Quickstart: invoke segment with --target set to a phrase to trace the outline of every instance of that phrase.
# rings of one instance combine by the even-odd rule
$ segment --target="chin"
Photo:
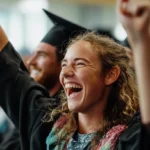
[[[68,106],[69,111],[74,111],[74,108]]]
[[[37,82],[41,84],[42,84],[43,80],[43,77],[42,76],[38,76],[34,78],[36,82]]]
[[[39,83],[40,81],[41,80],[37,77],[35,77],[34,80]]]
[[[68,105],[68,109],[71,111],[75,111],[77,109],[72,105]]]
[[[71,111],[78,113],[80,109],[74,106],[68,106],[68,109]]]

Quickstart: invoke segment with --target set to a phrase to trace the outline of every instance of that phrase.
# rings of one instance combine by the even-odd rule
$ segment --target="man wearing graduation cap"
[[[57,107],[59,104],[59,100],[58,95],[61,88],[61,86],[59,80],[59,75],[61,68],[61,61],[69,39],[82,32],[86,32],[86,29],[70,22],[51,13],[45,10],[44,9],[45,12],[52,21],[55,24],[41,41],[37,47],[34,53],[31,57],[28,62],[28,64],[30,75],[34,80],[38,82],[48,89],[49,94],[54,98],[51,98],[51,102],[47,101],[41,104],[39,104],[39,108],[43,107],[41,106],[53,105],[53,107]],[[15,134],[15,140],[13,137],[9,137],[3,144],[0,148],[3,150],[3,149],[7,150],[12,149],[12,148],[17,150],[21,149],[42,150],[46,149],[46,145],[45,142],[47,135],[48,132],[51,127],[52,126],[47,123],[42,123],[41,120],[43,117],[45,113],[43,111],[42,115],[38,116],[37,115],[37,120],[39,120],[39,124],[40,124],[37,130],[33,135],[32,133],[31,142],[32,140],[31,145],[27,145],[20,143],[19,137],[18,140],[15,132],[11,135]],[[20,136],[21,140],[26,139],[26,133],[22,133],[24,134],[20,134]],[[19,126],[22,126],[22,123],[19,122]],[[20,132],[24,132],[23,128]],[[31,119],[31,121],[35,121],[33,120]],[[36,144],[34,143],[36,140]],[[6,144],[8,144],[8,148],[7,146]],[[15,122],[17,122],[16,119]]]
[[[36,48],[34,53],[30,59],[28,61],[28,65],[31,78],[32,77],[38,82],[48,89],[51,96],[53,96],[60,90],[61,86],[60,82],[59,81],[59,75],[61,68],[61,61],[63,57],[63,54],[66,48],[69,39],[78,33],[86,30],[85,28],[81,27],[63,19],[45,10],[44,10],[47,15],[54,24],[54,25],[42,40]]]

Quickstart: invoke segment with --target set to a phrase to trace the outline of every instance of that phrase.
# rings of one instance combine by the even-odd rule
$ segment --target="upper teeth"
[[[31,69],[31,74],[38,74],[40,72],[37,70],[33,69],[32,71]]]
[[[65,84],[65,88],[67,89],[74,88],[83,88],[79,85],[75,84],[71,84],[67,83],[69,84]]]

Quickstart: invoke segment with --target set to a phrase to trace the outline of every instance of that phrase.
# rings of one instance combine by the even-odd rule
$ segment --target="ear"
[[[114,83],[118,78],[120,74],[120,68],[117,66],[115,66],[111,68],[105,75],[105,83],[106,85],[110,85]]]

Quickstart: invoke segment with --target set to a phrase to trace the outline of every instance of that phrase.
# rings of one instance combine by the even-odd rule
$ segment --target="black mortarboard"
[[[57,47],[58,48],[62,50],[66,50],[65,49],[70,38],[72,38],[78,34],[87,31],[87,29],[85,29],[85,28],[75,24],[54,14],[48,11],[43,9],[44,11],[50,19],[54,24],[54,25],[41,41],[42,42],[44,42],[52,45]]]

